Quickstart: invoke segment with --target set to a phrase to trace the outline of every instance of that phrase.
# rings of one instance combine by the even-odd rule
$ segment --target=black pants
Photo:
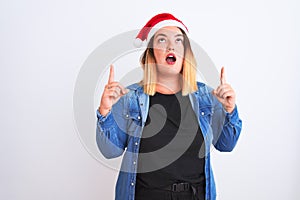
[[[194,195],[194,194],[191,188],[189,191],[176,192],[160,189],[153,189],[139,188],[139,189],[135,191],[135,200],[204,200],[205,198],[204,191],[202,191],[202,193]]]

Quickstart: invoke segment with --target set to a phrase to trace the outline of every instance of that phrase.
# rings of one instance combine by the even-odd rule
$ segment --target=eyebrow
[[[168,35],[161,33],[155,36],[155,38],[156,38],[160,36],[168,37],[166,36]],[[183,34],[176,34],[175,37],[183,37]]]

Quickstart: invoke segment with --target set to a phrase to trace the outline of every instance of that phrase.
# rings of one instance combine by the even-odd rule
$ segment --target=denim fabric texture
[[[149,110],[149,96],[143,92],[143,87],[137,83],[126,87],[130,90],[126,95],[122,96],[117,103],[113,105],[112,109],[106,116],[102,116],[97,109],[97,117],[96,140],[99,149],[104,156],[109,159],[124,155],[116,184],[115,195],[115,200],[134,200],[135,194],[135,188],[139,147],[142,132]],[[211,145],[221,152],[229,152],[233,150],[239,137],[242,127],[242,122],[238,115],[237,105],[232,113],[228,113],[223,109],[222,105],[212,94],[212,88],[203,83],[198,82],[198,91],[188,95],[197,118],[203,135],[205,143],[205,165],[206,187],[205,195],[207,200],[216,200],[216,193],[215,182],[210,160],[210,155]]]

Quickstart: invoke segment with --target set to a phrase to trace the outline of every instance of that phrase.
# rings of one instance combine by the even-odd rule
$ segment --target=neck
[[[174,94],[178,92],[182,89],[182,79],[180,75],[176,76],[173,76],[160,78],[160,77],[157,78],[156,91],[163,94]]]

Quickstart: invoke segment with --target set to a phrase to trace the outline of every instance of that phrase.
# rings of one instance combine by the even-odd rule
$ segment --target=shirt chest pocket
[[[207,107],[203,107],[199,108],[200,121],[201,121],[205,124],[210,125],[212,124],[212,120],[213,110],[212,106],[205,106]]]
[[[135,110],[129,110],[127,114],[125,114],[125,118],[127,118],[127,127],[128,133],[132,135],[135,131],[141,132],[139,130],[141,129],[142,123],[142,118],[140,112]]]

